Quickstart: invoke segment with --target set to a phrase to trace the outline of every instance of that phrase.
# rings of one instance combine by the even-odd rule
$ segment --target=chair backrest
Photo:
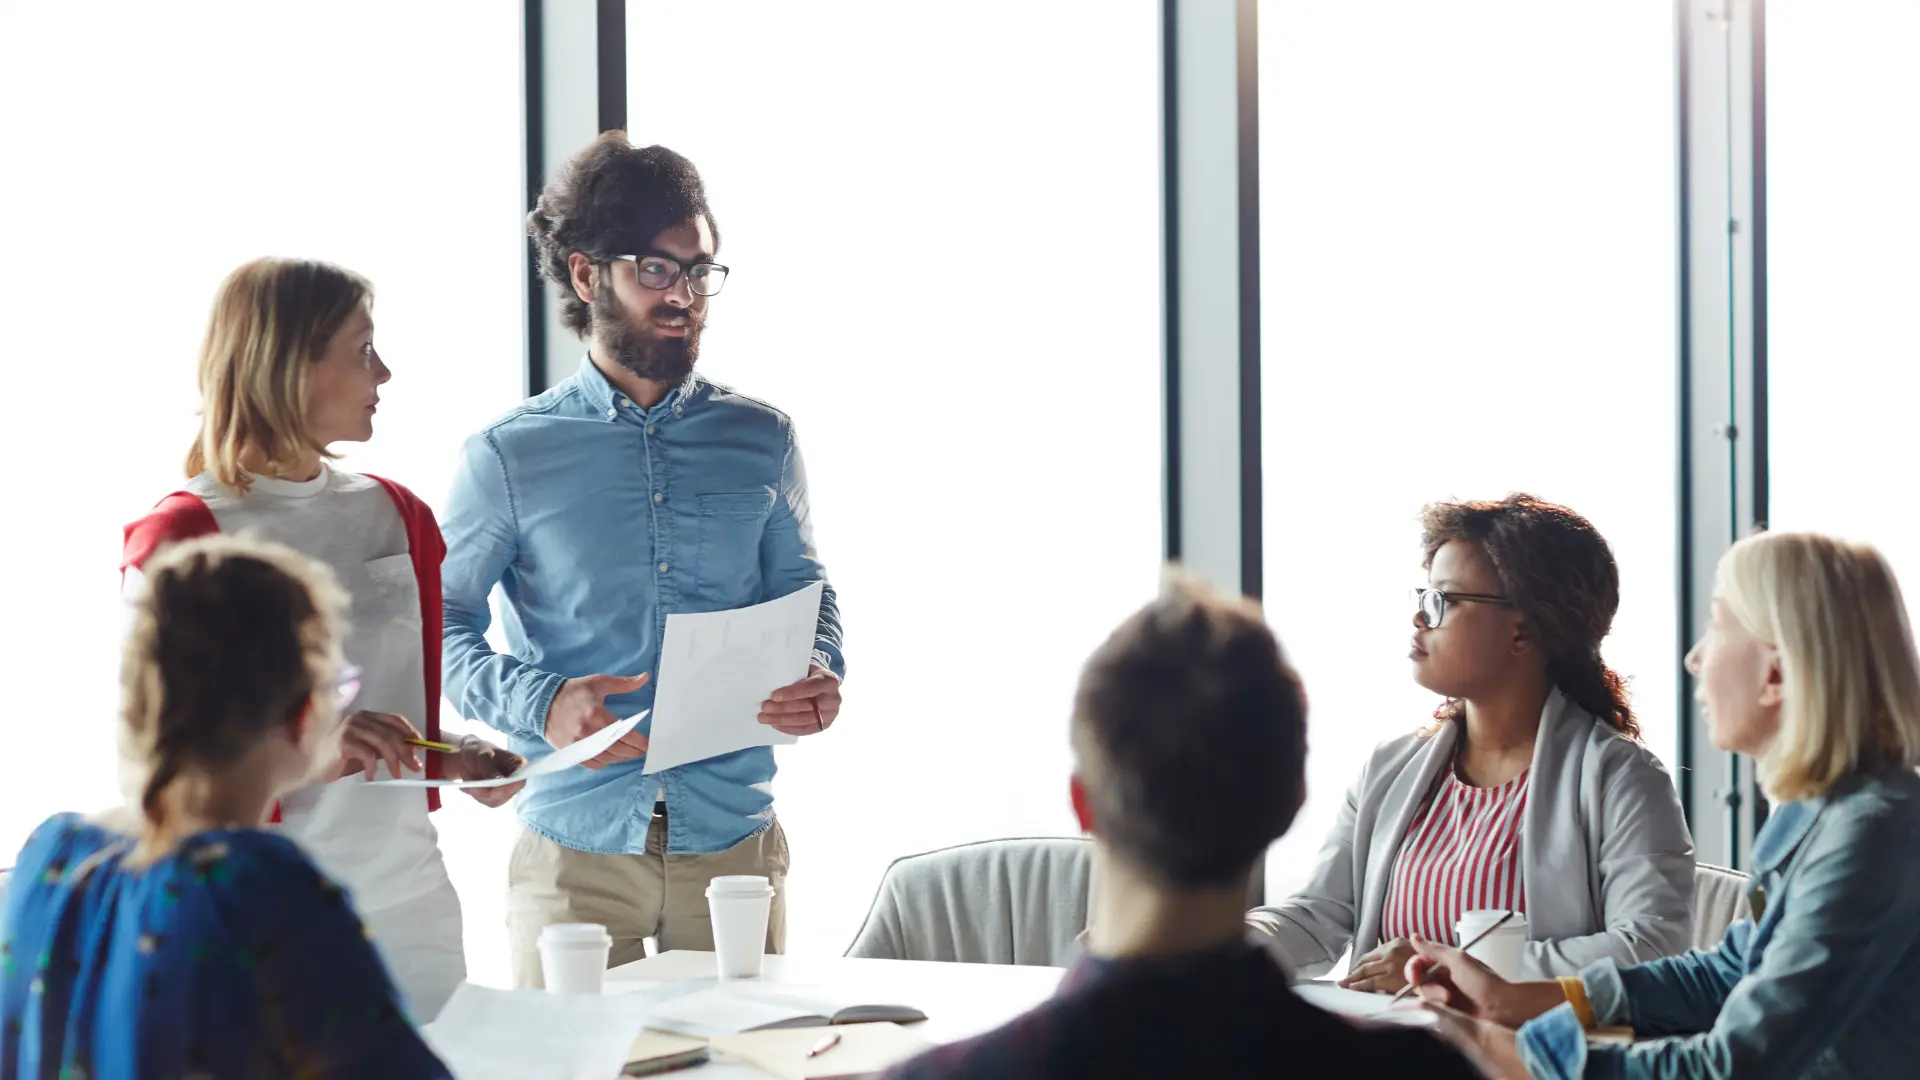
[[[1697,864],[1694,874],[1695,889],[1693,907],[1693,948],[1706,950],[1715,949],[1732,923],[1750,916],[1747,875],[1729,869],[1708,864]]]
[[[898,859],[886,870],[865,923],[845,955],[852,957],[1064,967],[1073,955],[1079,933],[1087,926],[1092,874],[1092,843],[1080,838],[1022,838],[976,842]]]

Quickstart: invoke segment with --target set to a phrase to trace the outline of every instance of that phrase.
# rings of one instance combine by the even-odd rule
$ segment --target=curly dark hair
[[[717,250],[720,235],[697,170],[688,159],[658,144],[634,149],[624,131],[608,131],[571,158],[546,186],[526,222],[544,275],[557,286],[563,324],[584,338],[591,325],[590,305],[580,300],[571,284],[568,255],[577,250],[599,265],[618,255],[643,253],[661,231],[705,217],[712,229]]]
[[[1548,658],[1547,674],[1552,683],[1583,709],[1629,737],[1639,739],[1639,726],[1629,703],[1626,680],[1603,663],[1600,648],[1619,606],[1619,572],[1609,545],[1588,520],[1568,508],[1518,492],[1498,501],[1440,502],[1425,507],[1422,514],[1424,563],[1428,568],[1441,545],[1456,540],[1473,544],[1490,560],[1505,593],[1537,637]],[[1450,700],[1435,715],[1444,720],[1460,716],[1462,704]]]

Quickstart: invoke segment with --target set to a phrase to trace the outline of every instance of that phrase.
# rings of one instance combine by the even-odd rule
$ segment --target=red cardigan
[[[425,684],[424,737],[438,742],[442,665],[442,599],[441,564],[447,549],[432,510],[408,489],[395,482],[369,475],[389,493],[404,523],[418,588],[422,627],[422,655]],[[122,569],[139,568],[160,546],[219,531],[217,520],[201,498],[183,490],[163,498],[147,516],[125,528]],[[427,777],[441,778],[441,761],[437,754],[423,754]],[[426,790],[430,810],[440,807],[437,789]],[[279,819],[277,804],[272,817]]]

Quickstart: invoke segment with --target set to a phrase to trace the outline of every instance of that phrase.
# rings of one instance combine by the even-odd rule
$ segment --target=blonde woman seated
[[[1619,603],[1618,572],[1609,547],[1588,521],[1570,510],[1524,494],[1494,502],[1441,503],[1428,507],[1422,520],[1428,587],[1419,591],[1411,651],[1414,680],[1446,699],[1435,724],[1377,747],[1348,794],[1308,887],[1276,906],[1255,909],[1247,919],[1308,978],[1327,972],[1350,946],[1356,959],[1342,985],[1373,992],[1398,991],[1416,939],[1455,944],[1455,928],[1465,911],[1496,909],[1522,913],[1528,938],[1521,967],[1530,976],[1570,974],[1601,958],[1633,963],[1683,951],[1691,939],[1693,848],[1673,783],[1659,761],[1641,743],[1622,679],[1602,662],[1600,650]]]
[[[1715,747],[1752,756],[1773,810],[1753,846],[1752,918],[1733,924],[1717,948],[1633,966],[1606,958],[1559,982],[1504,982],[1456,950],[1423,945],[1410,969],[1423,997],[1472,1015],[1450,1014],[1476,1042],[1492,1075],[1503,1077],[1747,1078],[1912,1077],[1920,1069],[1920,837],[1920,663],[1898,586],[1882,557],[1870,547],[1807,534],[1769,534],[1738,543],[1718,565],[1710,625],[1687,659]],[[1629,1025],[1643,1042],[1588,1048],[1582,1028]]]

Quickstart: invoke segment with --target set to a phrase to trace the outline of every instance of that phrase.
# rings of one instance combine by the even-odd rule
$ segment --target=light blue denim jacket
[[[650,410],[627,400],[588,359],[578,373],[466,440],[444,518],[444,693],[460,713],[505,733],[514,752],[533,758],[551,751],[543,736],[548,704],[567,677],[655,673],[667,614],[724,610],[776,599],[826,577],[811,536],[806,478],[791,423],[785,413],[694,374]],[[669,806],[668,852],[711,853],[729,848],[772,821],[773,752],[762,746],[644,776],[642,759],[594,770],[573,769],[534,778],[516,802],[520,817],[532,830],[572,849],[599,853],[642,853],[657,793]],[[836,595],[826,586],[812,659],[838,676],[845,673]],[[496,653],[485,640],[494,585],[503,586],[506,653]],[[654,685],[607,700],[621,718],[652,707]]]
[[[1602,960],[1581,971],[1597,1024],[1631,1026],[1643,1041],[1629,1047],[1587,1047],[1572,1006],[1562,1006],[1519,1029],[1521,1055],[1535,1078],[1851,1078],[1920,1076],[1920,777],[1907,770],[1887,770],[1849,776],[1822,797],[1776,807],[1755,842],[1750,889],[1754,917],[1732,925],[1718,947],[1623,968]]]

